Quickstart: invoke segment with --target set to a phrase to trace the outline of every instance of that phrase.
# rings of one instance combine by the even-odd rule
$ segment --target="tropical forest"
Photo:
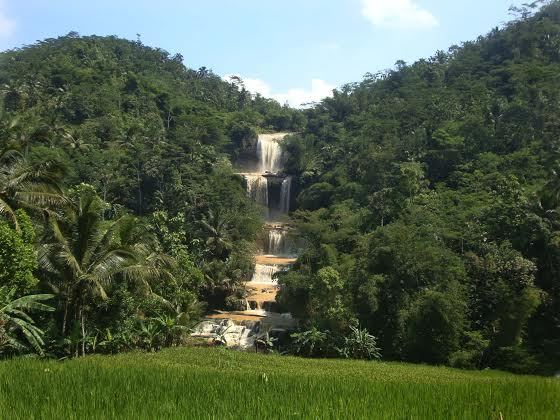
[[[410,63],[399,60],[388,70],[372,69],[359,81],[341,85],[321,100],[298,108],[250,90],[241,76],[222,77],[205,66],[194,70],[182,55],[116,36],[80,35],[77,31],[0,52],[0,419],[59,418],[393,418],[554,419],[560,412],[560,8],[560,1],[538,1],[512,8],[509,21],[482,35]]]

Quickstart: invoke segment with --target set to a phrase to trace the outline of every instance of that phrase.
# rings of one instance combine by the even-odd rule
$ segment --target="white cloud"
[[[263,81],[264,80],[249,78],[242,78],[245,88],[249,91],[254,94],[258,93],[266,97],[271,97],[272,94],[270,86]]]
[[[235,78],[238,77],[243,81],[243,84],[247,90],[254,94],[258,93],[263,96],[274,99],[282,105],[286,103],[295,108],[301,108],[312,102],[317,102],[326,97],[331,97],[335,86],[331,85],[325,81],[320,79],[312,79],[310,89],[296,88],[292,88],[285,92],[274,92],[269,84],[260,79],[250,78],[246,78],[236,75],[226,75],[223,79],[229,82],[236,82]]]
[[[15,20],[7,16],[5,10],[5,2],[2,0],[0,0],[0,37],[7,37],[11,36],[14,32],[16,27],[16,23]]]
[[[438,21],[434,15],[428,11],[420,7],[415,0],[362,0],[362,15],[365,17],[375,26],[394,28],[431,28],[439,25]]]

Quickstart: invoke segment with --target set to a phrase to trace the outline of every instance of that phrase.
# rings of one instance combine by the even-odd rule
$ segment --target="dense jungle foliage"
[[[180,343],[185,331],[206,309],[236,307],[241,284],[253,270],[254,241],[261,229],[259,209],[251,202],[230,163],[253,145],[257,131],[292,131],[284,147],[289,157],[286,170],[297,179],[297,209],[292,216],[305,246],[294,268],[278,276],[282,288],[278,302],[301,321],[301,330],[293,336],[298,353],[310,356],[340,356],[340,343],[353,340],[348,358],[379,352],[383,358],[474,368],[492,367],[521,372],[549,373],[560,368],[560,3],[553,0],[537,11],[538,2],[518,9],[516,19],[489,34],[410,65],[399,61],[394,69],[365,76],[363,82],[346,85],[312,108],[301,112],[245,91],[241,82],[227,83],[206,69],[185,69],[182,56],[113,37],[81,37],[74,33],[1,54],[0,201],[0,355],[34,352],[68,356],[97,352],[113,353],[133,348],[155,349]]]
[[[2,93],[0,132],[0,288],[0,354],[13,354],[33,349],[63,356],[97,351],[114,352],[133,347],[154,348],[174,344],[206,308],[232,306],[244,280],[252,273],[254,240],[261,228],[260,210],[247,198],[242,179],[234,174],[230,161],[256,141],[257,131],[299,130],[304,122],[302,113],[246,91],[240,80],[229,84],[203,67],[196,71],[185,68],[181,55],[170,56],[167,52],[113,37],[81,37],[74,33],[0,54],[0,82]],[[24,311],[38,310],[37,319],[30,318]]]
[[[560,5],[556,0],[536,11],[536,3],[517,10],[518,17],[503,28],[410,65],[399,61],[393,70],[367,75],[361,83],[348,84],[308,112],[306,129],[291,139],[286,149],[292,154],[288,171],[299,174],[300,190],[296,215],[298,229],[308,244],[293,270],[281,276],[281,302],[298,317],[325,334],[318,341],[358,323],[377,336],[384,358],[443,364],[471,368],[489,366],[523,372],[557,370],[560,365]],[[317,355],[329,354],[333,349],[317,346]]]

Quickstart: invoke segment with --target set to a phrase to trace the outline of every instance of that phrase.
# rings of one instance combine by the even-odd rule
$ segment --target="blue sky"
[[[194,68],[205,66],[222,76],[233,74],[240,75],[249,89],[296,106],[305,101],[316,100],[328,94],[332,88],[348,82],[359,81],[366,72],[374,72],[391,67],[399,59],[411,62],[462,41],[471,40],[510,19],[507,10],[513,4],[521,4],[520,0],[239,0],[24,0],[0,0],[0,49],[19,47],[37,40],[62,35],[74,30],[81,34],[116,35],[134,40],[139,32],[143,43],[183,55],[187,66]]]

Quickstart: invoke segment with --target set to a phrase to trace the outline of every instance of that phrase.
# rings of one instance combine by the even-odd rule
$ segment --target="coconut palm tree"
[[[197,223],[200,228],[201,233],[206,239],[206,244],[216,257],[224,259],[230,252],[233,246],[231,239],[229,224],[230,222],[227,217],[221,217],[221,213],[208,210],[208,213],[200,220]]]
[[[168,257],[155,253],[149,237],[141,227],[137,219],[126,215],[114,220],[105,221],[101,216],[106,205],[97,195],[93,187],[83,184],[70,192],[67,205],[59,212],[61,217],[49,217],[47,235],[39,249],[39,265],[43,269],[48,284],[58,295],[62,306],[63,316],[61,330],[63,336],[68,333],[69,317],[73,316],[74,325],[80,325],[82,337],[81,353],[85,355],[86,321],[88,304],[93,298],[107,299],[107,288],[117,279],[136,282],[141,290],[152,294],[151,282],[171,277],[170,270],[174,262]],[[75,352],[77,356],[80,350],[76,348]]]
[[[30,347],[38,353],[43,355],[43,331],[35,325],[35,322],[27,312],[32,311],[52,312],[55,309],[43,303],[54,296],[49,294],[28,295],[13,300],[14,291],[3,287],[0,290],[0,355],[4,349],[9,349],[13,351],[26,351]]]
[[[31,163],[15,147],[6,147],[0,151],[0,213],[12,221],[19,231],[19,227],[15,211],[19,207],[25,207],[33,209],[43,209],[50,206],[60,204],[63,200],[62,191],[59,185],[59,181],[64,174],[64,170],[58,162],[47,160],[36,163]]]

